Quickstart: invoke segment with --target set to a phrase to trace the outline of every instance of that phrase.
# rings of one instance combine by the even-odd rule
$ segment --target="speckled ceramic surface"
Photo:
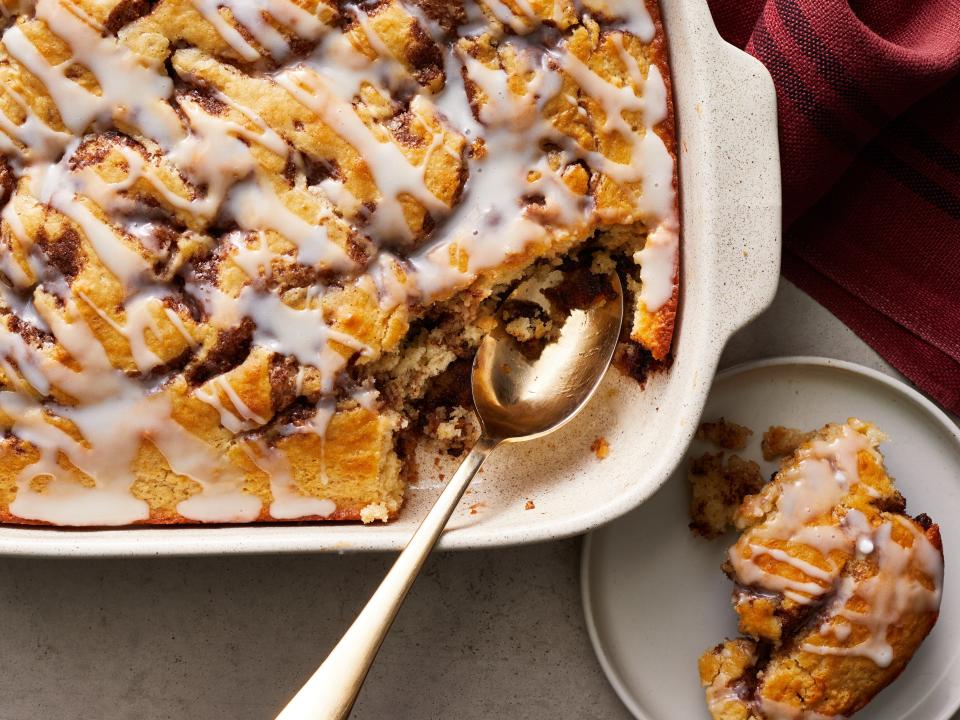
[[[652,378],[640,393],[633,382],[611,372],[587,409],[573,422],[545,440],[499,448],[464,499],[439,546],[446,549],[506,545],[561,537],[590,530],[636,507],[662,485],[680,459],[694,431],[723,346],[731,334],[769,305],[776,290],[780,255],[780,181],[775,99],[772,80],[759,62],[724,42],[715,31],[705,0],[661,0],[669,43],[678,125],[683,225],[682,292],[672,369]],[[439,490],[441,473],[448,476],[454,467],[427,456],[421,460],[420,482],[408,490],[408,501],[397,521],[380,526],[332,525],[151,528],[82,531],[0,527],[0,554],[98,556],[373,550],[400,549]],[[596,437],[605,437],[611,449],[608,458],[599,461],[590,448]]]

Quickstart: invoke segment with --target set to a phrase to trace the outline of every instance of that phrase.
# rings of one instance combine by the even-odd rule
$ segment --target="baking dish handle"
[[[727,139],[715,146],[715,187],[719,197],[718,212],[713,214],[717,266],[714,308],[720,309],[718,324],[728,337],[752,320],[771,304],[776,293],[780,274],[782,206],[776,92],[770,74],[760,61],[717,37],[717,57],[725,57],[722,81],[713,84],[713,127],[719,138]]]
[[[723,40],[716,30],[706,0],[662,0],[661,7],[668,37],[679,133],[680,187],[684,237],[683,278],[685,285],[711,283],[709,316],[713,331],[723,341],[772,303],[779,277],[781,242],[781,193],[775,86],[766,68],[757,60]]]

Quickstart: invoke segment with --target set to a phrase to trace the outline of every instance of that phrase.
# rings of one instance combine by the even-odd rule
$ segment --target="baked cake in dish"
[[[699,672],[712,716],[717,720],[791,720],[847,717],[862,708],[903,670],[937,620],[942,591],[943,555],[938,526],[925,514],[914,518],[905,514],[906,504],[887,472],[877,447],[883,436],[873,425],[852,419],[846,423],[826,426],[784,460],[775,478],[758,493],[745,498],[735,520],[742,533],[729,552],[725,570],[736,584],[732,599],[744,638],[728,640],[702,655]]]
[[[673,119],[663,34],[656,5],[620,0],[378,0],[353,4],[331,0],[0,0],[5,22],[0,45],[0,424],[0,521],[71,526],[305,520],[387,520],[400,509],[412,444],[426,435],[457,451],[476,433],[463,383],[474,349],[492,323],[508,320],[518,336],[543,334],[550,312],[502,301],[527,278],[565,283],[564,263],[589,247],[596,275],[616,266],[625,278],[633,313],[617,355],[619,364],[635,375],[668,356],[678,295],[678,224]]]

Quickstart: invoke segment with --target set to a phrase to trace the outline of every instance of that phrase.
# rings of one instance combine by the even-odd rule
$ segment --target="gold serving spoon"
[[[596,300],[589,308],[573,310],[567,318],[556,341],[546,346],[538,359],[529,360],[511,337],[499,329],[484,338],[475,357],[471,377],[473,401],[482,426],[481,437],[449,482],[371,599],[321,666],[281,712],[276,720],[330,720],[347,718],[376,655],[402,603],[463,494],[488,455],[501,443],[525,441],[546,435],[569,421],[583,408],[599,384],[612,359],[622,325],[624,309],[621,283],[616,273],[609,275],[613,292]]]

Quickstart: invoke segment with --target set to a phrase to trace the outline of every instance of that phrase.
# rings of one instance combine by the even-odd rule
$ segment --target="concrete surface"
[[[0,720],[158,720],[162,719],[239,720],[269,719],[322,659],[388,568],[388,555],[119,561],[0,560]],[[595,660],[583,623],[578,584],[579,539],[521,548],[434,556],[405,606],[361,695],[354,717],[398,720],[427,718],[556,720],[623,719],[631,717],[608,685]],[[725,366],[756,358],[798,354],[838,357],[895,374],[873,351],[819,306],[785,281],[772,308],[733,339],[721,362]]]

